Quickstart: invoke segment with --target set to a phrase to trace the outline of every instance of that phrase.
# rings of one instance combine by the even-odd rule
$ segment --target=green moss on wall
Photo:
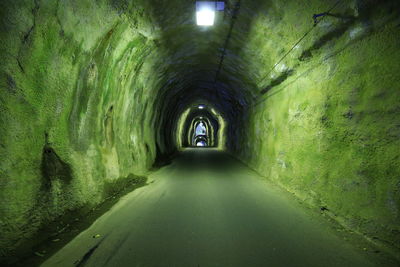
[[[42,224],[62,215],[65,211],[95,205],[103,200],[110,189],[129,181],[129,174],[145,175],[155,159],[155,138],[153,117],[157,116],[151,108],[157,96],[154,92],[156,80],[149,77],[158,58],[151,52],[155,49],[152,34],[156,34],[146,14],[133,12],[128,16],[105,1],[1,1],[1,62],[0,169],[0,198],[3,203],[0,208],[0,239],[1,256],[20,244],[25,238],[29,238]]]
[[[263,43],[261,47],[261,62],[264,66],[254,64],[259,74],[258,85],[260,92],[247,125],[248,140],[242,158],[261,173],[287,189],[314,206],[327,207],[342,224],[374,240],[399,248],[400,234],[400,167],[399,163],[400,131],[400,101],[398,73],[400,60],[398,30],[398,9],[389,2],[381,3],[379,10],[372,10],[374,5],[370,3],[343,3],[334,10],[336,17],[330,16],[324,18],[306,39],[302,42],[266,77],[271,68],[312,25],[311,16],[306,17],[308,23],[298,19],[294,10],[310,15],[327,10],[328,6],[313,6],[314,1],[302,7],[293,2],[275,6],[276,13],[267,18],[261,18],[253,23],[262,27],[254,28],[248,46],[248,50]],[[283,39],[288,40],[281,51],[273,48],[273,43]]]

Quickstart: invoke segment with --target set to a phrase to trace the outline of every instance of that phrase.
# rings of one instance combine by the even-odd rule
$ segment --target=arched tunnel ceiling
[[[246,109],[251,104],[258,93],[253,80],[253,74],[248,72],[249,68],[246,56],[243,56],[252,20],[264,1],[248,1],[233,0],[227,1],[223,12],[218,12],[214,26],[208,27],[200,27],[195,24],[195,1],[149,1],[153,22],[160,31],[160,36],[156,41],[158,49],[162,51],[163,57],[157,65],[157,71],[161,73],[163,78],[159,83],[160,114],[162,114],[159,133],[168,136],[164,137],[166,147],[171,147],[173,123],[171,126],[171,119],[176,123],[181,113],[193,103],[201,101],[211,103],[222,115],[231,127],[236,127],[240,124]]]
[[[165,80],[168,93],[174,96],[178,95],[185,99],[185,102],[201,97],[214,102],[218,96],[229,103],[236,100],[241,106],[249,103],[253,88],[246,83],[249,79],[249,75],[245,72],[246,66],[245,57],[238,56],[245,44],[251,17],[256,8],[252,6],[240,4],[240,0],[227,1],[225,11],[217,13],[217,18],[214,26],[208,27],[198,27],[195,22],[195,1],[171,1],[165,2],[153,1],[153,15],[161,32],[159,43],[166,55],[164,59]]]

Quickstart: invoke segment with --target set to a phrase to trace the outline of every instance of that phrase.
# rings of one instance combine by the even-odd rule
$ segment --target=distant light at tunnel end
[[[204,109],[205,107],[205,105],[200,104],[198,107],[198,109]]]

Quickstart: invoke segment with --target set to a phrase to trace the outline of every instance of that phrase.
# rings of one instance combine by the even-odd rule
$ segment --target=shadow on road
[[[174,165],[178,167],[183,171],[189,171],[196,172],[205,170],[210,171],[222,173],[226,173],[228,171],[233,171],[236,169],[244,166],[243,163],[234,158],[228,154],[224,152],[217,149],[209,148],[203,148],[190,148],[185,150],[178,154],[174,160]]]

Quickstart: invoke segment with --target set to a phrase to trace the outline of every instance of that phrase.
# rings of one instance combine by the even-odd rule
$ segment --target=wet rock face
[[[181,115],[195,103],[207,103],[218,111],[222,146],[271,179],[318,207],[326,207],[353,228],[392,243],[398,240],[399,222],[399,108],[399,72],[398,1],[343,1],[315,26],[311,15],[329,11],[333,4],[329,1],[226,1],[226,12],[217,14],[215,26],[207,29],[195,26],[193,2],[180,0],[162,1],[151,0],[9,1],[0,2],[0,56],[0,197],[7,200],[7,205],[0,205],[0,245],[3,254],[34,232],[39,226],[68,210],[98,203],[103,199],[108,187],[120,183],[131,174],[144,175],[157,158],[166,163],[178,145],[178,137],[185,133],[178,132]],[[298,45],[292,47],[310,28],[314,28]]]

